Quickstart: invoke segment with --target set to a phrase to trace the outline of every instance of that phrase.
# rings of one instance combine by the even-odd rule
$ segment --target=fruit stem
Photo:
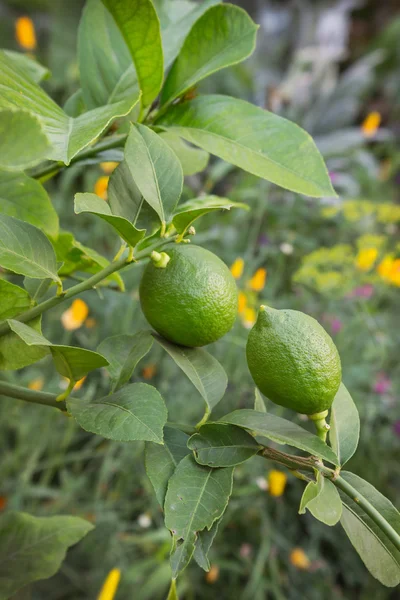
[[[22,400],[33,403],[40,404],[56,408],[66,412],[66,407],[65,402],[61,402],[57,400],[57,395],[55,394],[41,391],[37,391],[15,385],[4,381],[0,381],[0,395]]]
[[[325,410],[325,411],[311,415],[308,415],[309,419],[313,421],[317,430],[317,436],[324,442],[326,442],[327,434],[330,429],[330,425],[326,422],[326,418],[328,415],[329,410]]]

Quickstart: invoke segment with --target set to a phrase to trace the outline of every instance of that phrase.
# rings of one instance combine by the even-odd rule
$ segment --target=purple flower
[[[393,425],[393,430],[396,435],[400,437],[400,420],[397,420]]]
[[[365,284],[365,285],[357,287],[350,293],[350,297],[359,297],[368,299],[372,296],[374,292],[374,288],[373,285],[369,284]]]
[[[263,233],[262,233],[259,238],[258,242],[260,246],[265,246],[269,245],[270,241],[267,235]]]
[[[338,174],[334,172],[330,171],[329,174],[330,179],[333,184],[337,178]]]
[[[331,322],[331,330],[334,335],[340,332],[343,326],[343,324],[341,320],[337,318],[333,318]]]
[[[378,394],[382,395],[387,393],[391,388],[391,380],[383,373],[379,373],[373,386],[373,391]]]

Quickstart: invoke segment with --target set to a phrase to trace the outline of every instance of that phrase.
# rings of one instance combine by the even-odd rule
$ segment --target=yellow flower
[[[43,389],[44,380],[42,377],[38,377],[30,382],[29,381],[28,388],[32,390],[39,391]]]
[[[219,567],[216,565],[211,565],[211,566],[210,570],[206,573],[205,579],[206,578],[207,583],[212,584],[216,582],[218,580],[219,576]]]
[[[268,475],[268,490],[270,495],[275,497],[279,497],[283,495],[286,486],[287,478],[286,474],[284,472],[276,470],[271,470]]]
[[[120,569],[114,568],[109,573],[106,579],[98,596],[97,600],[113,600],[116,594],[119,583],[121,577],[121,573]]]
[[[235,279],[239,279],[242,275],[244,267],[244,260],[241,258],[237,258],[232,265],[230,269],[232,274]]]
[[[266,281],[267,271],[263,268],[259,268],[253,276],[248,282],[249,287],[254,291],[258,292],[262,291],[265,285]]]
[[[250,329],[255,324],[257,316],[255,311],[254,308],[250,307],[246,307],[243,313],[243,325],[248,329]]]
[[[374,111],[370,112],[364,120],[361,126],[362,131],[365,137],[369,138],[374,136],[378,129],[381,122],[381,116],[379,112]]]
[[[359,270],[366,271],[370,270],[374,264],[378,256],[378,252],[377,248],[373,247],[374,248],[366,248],[359,250],[355,260],[356,265]]]
[[[64,312],[61,317],[61,321],[64,328],[68,331],[72,331],[77,329],[81,327],[85,321],[89,311],[87,304],[81,299],[75,299],[72,304],[71,307]]]
[[[298,548],[294,548],[290,554],[290,560],[291,564],[299,569],[308,570],[311,564],[310,560],[303,550],[304,549]]]
[[[103,162],[99,164],[104,173],[107,175],[111,174],[119,164],[118,162]]]
[[[35,49],[37,44],[35,30],[33,22],[30,18],[26,16],[22,16],[17,19],[15,26],[15,33],[16,39],[21,47],[26,50],[31,51]]]
[[[77,381],[74,386],[73,389],[75,391],[80,390],[86,378],[86,376],[84,376],[84,377]]]
[[[101,176],[96,182],[94,188],[94,190],[95,194],[104,200],[107,200],[108,196],[108,191],[109,176]]]
[[[241,314],[244,312],[247,306],[247,298],[245,294],[243,292],[239,291],[238,298],[238,313]]]
[[[392,267],[391,278],[391,282],[398,287],[400,287],[400,259],[396,259],[393,263]]]
[[[377,269],[378,273],[382,279],[386,281],[390,281],[391,274],[393,266],[394,260],[394,258],[390,255],[385,255],[385,256],[378,266]]]

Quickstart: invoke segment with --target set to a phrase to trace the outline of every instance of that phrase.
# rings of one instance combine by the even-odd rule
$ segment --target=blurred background
[[[342,357],[344,381],[356,402],[361,416],[361,443],[348,468],[369,481],[399,506],[400,496],[400,317],[400,148],[400,10],[397,0],[293,0],[287,1],[243,0],[241,4],[260,25],[257,50],[252,58],[203,82],[198,91],[225,93],[249,100],[298,123],[313,136],[327,163],[338,198],[310,199],[279,188],[213,158],[203,173],[186,178],[183,201],[203,193],[214,193],[248,204],[252,210],[221,213],[197,222],[197,242],[215,252],[231,267],[240,291],[239,319],[230,334],[210,348],[229,374],[229,388],[215,415],[253,405],[254,389],[245,360],[245,341],[260,303],[303,311],[316,317],[333,337]],[[19,600],[94,600],[111,568],[121,569],[121,580],[116,599],[161,600],[166,596],[170,578],[169,559],[170,537],[143,466],[143,444],[120,444],[86,433],[55,411],[4,398],[0,405],[0,509],[18,509],[40,515],[77,514],[94,522],[97,528],[69,553],[58,575],[19,594]],[[233,496],[210,554],[212,569],[207,575],[193,564],[182,577],[177,589],[183,599],[285,600],[396,599],[399,593],[382,587],[368,573],[339,526],[327,528],[307,515],[297,515],[303,484],[258,457],[236,468]],[[5,48],[33,54],[52,73],[42,85],[62,105],[80,87],[76,56],[77,31],[83,0],[2,0],[0,7],[0,37]],[[45,315],[43,331],[54,342],[95,348],[106,336],[137,331],[144,325],[137,292],[142,267],[137,266],[125,275],[127,294],[103,288],[86,293],[72,306],[60,306]],[[79,241],[111,259],[119,241],[105,222],[73,214],[73,194],[78,191],[94,191],[106,198],[108,177],[115,164],[74,166],[46,184],[65,231],[71,230]],[[171,420],[197,422],[203,410],[200,396],[165,354],[156,347],[138,366],[135,379],[155,383],[166,400]],[[22,385],[57,392],[66,386],[46,360],[6,377]],[[104,373],[94,372],[73,392],[89,399],[108,391]],[[166,20],[172,5],[182,11],[186,0],[156,1]],[[302,422],[299,416],[269,404],[268,411]]]

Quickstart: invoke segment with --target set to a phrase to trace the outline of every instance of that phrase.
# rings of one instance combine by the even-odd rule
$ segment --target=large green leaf
[[[84,9],[79,27],[78,38],[78,58],[83,97],[87,108],[91,109],[124,99],[136,95],[138,87],[137,77],[130,53],[123,37],[112,16],[100,0],[88,0]]]
[[[0,171],[0,212],[9,216],[16,217],[41,229],[47,234],[54,237],[57,236],[59,224],[57,214],[44,187],[37,181],[27,176],[23,173],[11,173],[4,171]]]
[[[23,53],[9,50],[3,50],[4,54],[15,63],[20,70],[25,72],[28,77],[37,83],[40,83],[43,79],[47,79],[50,75],[50,71],[44,66],[37,62],[33,57],[28,54]]]
[[[68,410],[83,429],[113,440],[128,442],[138,440],[152,441],[163,445],[163,428],[167,419],[167,410],[163,399],[155,388],[143,383],[135,383],[126,386],[113,394],[92,402],[87,402],[70,397],[67,401]]]
[[[261,448],[254,438],[243,429],[232,425],[213,423],[207,423],[200,428],[199,432],[192,435],[187,445],[194,453],[196,461],[200,464],[212,467],[228,467],[237,465],[247,460],[256,454]]]
[[[36,517],[22,512],[8,511],[0,517],[0,600],[7,600],[21,588],[35,581],[53,576],[59,569],[69,547],[77,543],[93,528],[92,524],[78,517],[69,516]]]
[[[343,503],[343,511],[341,523],[355,549],[371,574],[384,585],[394,587],[400,583],[400,553],[393,544],[376,524],[362,509],[358,503],[350,499],[347,495],[341,494]],[[342,478],[356,489],[358,493],[365,497],[372,505],[400,535],[400,514],[389,500],[385,497],[370,484],[353,473],[341,471]]]
[[[162,85],[163,77],[163,55],[159,20],[151,0],[101,0],[113,16],[125,40],[134,63],[140,88],[142,92],[142,101],[144,107],[149,106],[158,95]]]
[[[203,348],[188,348],[172,344],[157,334],[153,334],[156,341],[163,347],[200,393],[210,410],[220,401],[224,394],[227,386],[228,380],[225,371],[218,361]]]
[[[210,563],[208,557],[208,553],[214,540],[217,533],[218,529],[221,519],[215,521],[210,530],[205,529],[199,533],[196,541],[193,556],[197,563],[203,570],[208,571],[210,570]]]
[[[322,197],[335,195],[324,162],[311,137],[297,125],[283,118],[244,101],[221,95],[207,95],[171,107],[157,122],[158,125],[174,132],[190,142],[249,172],[290,190],[310,196]]]
[[[165,223],[173,212],[182,192],[183,180],[183,174],[181,165],[176,155],[162,138],[144,125],[132,126],[125,147],[125,160],[128,164],[132,176],[142,196],[157,214],[161,222]]]
[[[50,278],[54,281],[58,282],[56,258],[52,245],[44,234],[39,229],[28,223],[0,213],[0,266],[22,275],[40,279]]]
[[[162,132],[158,135],[167,143],[177,156],[181,164],[184,176],[188,176],[193,175],[202,171],[206,168],[209,160],[209,154],[201,149],[195,148],[173,133],[168,131],[169,132]]]
[[[332,447],[339,459],[340,465],[344,465],[353,455],[357,449],[360,431],[360,422],[357,408],[345,385],[342,382],[332,405],[331,412],[329,438]]]
[[[162,91],[161,98],[162,104],[168,104],[206,77],[219,70],[243,61],[254,51],[257,27],[246,12],[239,7],[229,4],[221,4],[209,8],[195,23],[187,36],[177,59],[170,70]]]
[[[242,427],[251,431],[256,435],[265,437],[277,443],[292,446],[328,461],[338,466],[338,460],[332,449],[316,436],[310,433],[293,422],[287,420],[268,413],[259,412],[249,409],[242,410],[237,410],[221,418],[218,422],[228,423]]]
[[[76,118],[69,117],[41,88],[21,71],[0,50],[0,85],[2,89],[2,94],[0,98],[0,108],[28,111],[39,120],[51,146],[46,154],[46,158],[61,161],[68,165],[75,155],[98,137],[115,118],[127,115],[139,100],[139,93],[130,97],[84,113]],[[28,146],[25,136],[22,141]]]
[[[113,215],[113,214],[108,203],[103,200],[93,193],[79,193],[75,195],[75,214],[88,213],[95,214],[110,224],[116,231],[121,238],[129,245],[133,247],[145,236],[145,230],[139,230],[129,221],[122,217]]]
[[[124,334],[114,336],[107,338],[101,342],[98,348],[99,352],[106,357],[109,362],[108,371],[110,375],[112,386],[112,391],[114,392],[127,383],[128,383],[137,364],[151,349],[153,342],[153,337],[150,331],[141,331],[133,335]]]
[[[178,233],[184,233],[189,226],[198,218],[210,212],[221,210],[229,210],[232,208],[241,208],[246,210],[250,209],[246,204],[233,202],[228,199],[212,195],[196,198],[198,199],[191,200],[179,206],[177,211],[173,218],[172,222]]]
[[[10,332],[0,337],[0,370],[13,370],[25,367],[43,358],[49,352],[45,349],[32,347],[28,347],[14,332]],[[0,321],[14,318],[31,307],[31,300],[28,293],[24,289],[0,278],[0,296],[1,300],[0,311]],[[37,317],[28,324],[40,333],[41,329],[40,327],[41,317]]]
[[[43,130],[42,124],[37,117],[24,110],[5,109],[1,109],[1,99],[0,102],[0,168],[12,171],[19,171],[34,166],[45,159],[50,150],[49,142]]]
[[[186,456],[178,465],[169,482],[165,502],[165,524],[172,532],[177,543],[171,558],[171,565],[173,577],[177,577],[178,573],[184,569],[192,557],[198,532],[206,529],[210,530],[216,520],[220,518],[225,510],[232,490],[233,468],[214,469],[197,464],[192,456]]]
[[[145,459],[145,463],[146,471],[155,491],[157,499],[163,509],[169,479],[173,474],[177,465],[190,451],[187,446],[189,436],[180,430],[166,426],[164,429],[164,444],[162,445],[151,442],[146,442]]]
[[[51,343],[43,336],[32,328],[25,324],[15,320],[9,319],[8,322],[11,330],[15,332],[28,346],[37,346],[44,349],[48,348],[52,355],[56,368],[61,375],[75,382],[83,377],[93,370],[108,365],[108,361],[102,356],[95,352],[81,348],[61,345],[56,345]]]
[[[309,482],[306,487],[302,497],[299,512],[300,514],[304,514],[307,508],[315,518],[327,525],[332,526],[338,523],[342,514],[342,501],[336,488],[332,482],[324,477],[319,471],[317,477],[317,482]]]

